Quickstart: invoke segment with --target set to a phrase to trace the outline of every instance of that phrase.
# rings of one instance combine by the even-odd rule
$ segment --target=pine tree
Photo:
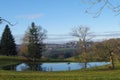
[[[30,58],[33,62],[37,61],[35,60],[39,58],[40,59],[42,55],[43,50],[45,45],[44,46],[43,41],[46,37],[46,31],[41,28],[43,27],[37,26],[36,26],[34,22],[33,22],[28,30],[28,31],[25,36],[26,38],[27,43],[28,47],[28,53],[27,57]]]
[[[11,33],[10,29],[8,25],[7,24],[2,35],[0,44],[1,46],[1,54],[3,55],[10,56],[17,55],[16,46],[14,39]]]
[[[1,51],[1,43],[0,46],[0,56],[2,54]],[[1,41],[1,40],[0,39],[0,41]]]

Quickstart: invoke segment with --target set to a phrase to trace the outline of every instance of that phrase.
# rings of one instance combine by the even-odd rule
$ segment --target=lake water
[[[30,70],[45,71],[63,71],[76,70],[84,68],[84,63],[72,62],[70,63],[66,62],[62,62],[60,63],[48,63],[36,64],[32,65],[24,63],[22,63],[18,65],[15,66],[15,70],[18,71]],[[95,67],[105,65],[110,64],[110,62],[90,62],[88,63],[87,64],[87,68]]]

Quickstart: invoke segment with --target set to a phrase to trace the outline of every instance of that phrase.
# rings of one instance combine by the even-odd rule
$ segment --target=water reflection
[[[43,64],[39,63],[41,64],[35,63],[29,63],[29,70],[36,71],[42,71],[42,67],[40,66]]]
[[[16,65],[9,65],[1,68],[4,70],[15,70]]]
[[[14,70],[19,71],[24,71],[28,70],[37,71],[42,71],[41,64],[29,63],[30,64],[22,63],[18,65],[16,65],[16,69]]]
[[[24,71],[29,69],[31,67],[27,65],[28,64],[22,63],[16,66],[16,71]]]
[[[68,63],[64,62],[62,63],[49,63],[35,64],[30,64],[22,63],[16,66],[16,71],[23,71],[27,70],[42,71],[64,71],[77,70],[85,67],[83,65],[85,64],[83,63],[74,63],[76,62]],[[96,66],[100,66],[108,64],[110,64],[110,62],[91,62],[87,64],[87,68],[96,67]]]

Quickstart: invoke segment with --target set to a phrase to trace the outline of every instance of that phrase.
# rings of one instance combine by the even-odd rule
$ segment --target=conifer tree
[[[1,54],[1,43],[0,45],[0,56]],[[0,41],[1,41],[1,40],[0,39]]]
[[[11,33],[10,29],[8,25],[6,25],[3,33],[1,39],[0,43],[1,47],[1,51],[0,52],[2,55],[11,56],[17,55],[16,46],[13,35]]]
[[[43,41],[46,37],[46,31],[44,29],[43,30],[41,26],[36,26],[34,22],[33,22],[25,35],[25,39],[26,38],[24,43],[27,43],[28,49],[28,53],[26,57],[33,61],[34,62],[37,60],[35,59],[40,59],[42,55],[43,50],[45,47],[43,46],[45,46],[43,42]]]

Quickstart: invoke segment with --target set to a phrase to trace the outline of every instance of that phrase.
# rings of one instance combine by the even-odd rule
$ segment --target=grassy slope
[[[10,71],[0,70],[0,80],[120,80],[120,63],[116,63],[117,65],[116,64],[116,68],[117,69],[113,70],[108,69],[108,66],[99,67],[85,70],[84,69],[82,70],[71,71],[57,72],[44,72],[26,71],[22,72]]]

